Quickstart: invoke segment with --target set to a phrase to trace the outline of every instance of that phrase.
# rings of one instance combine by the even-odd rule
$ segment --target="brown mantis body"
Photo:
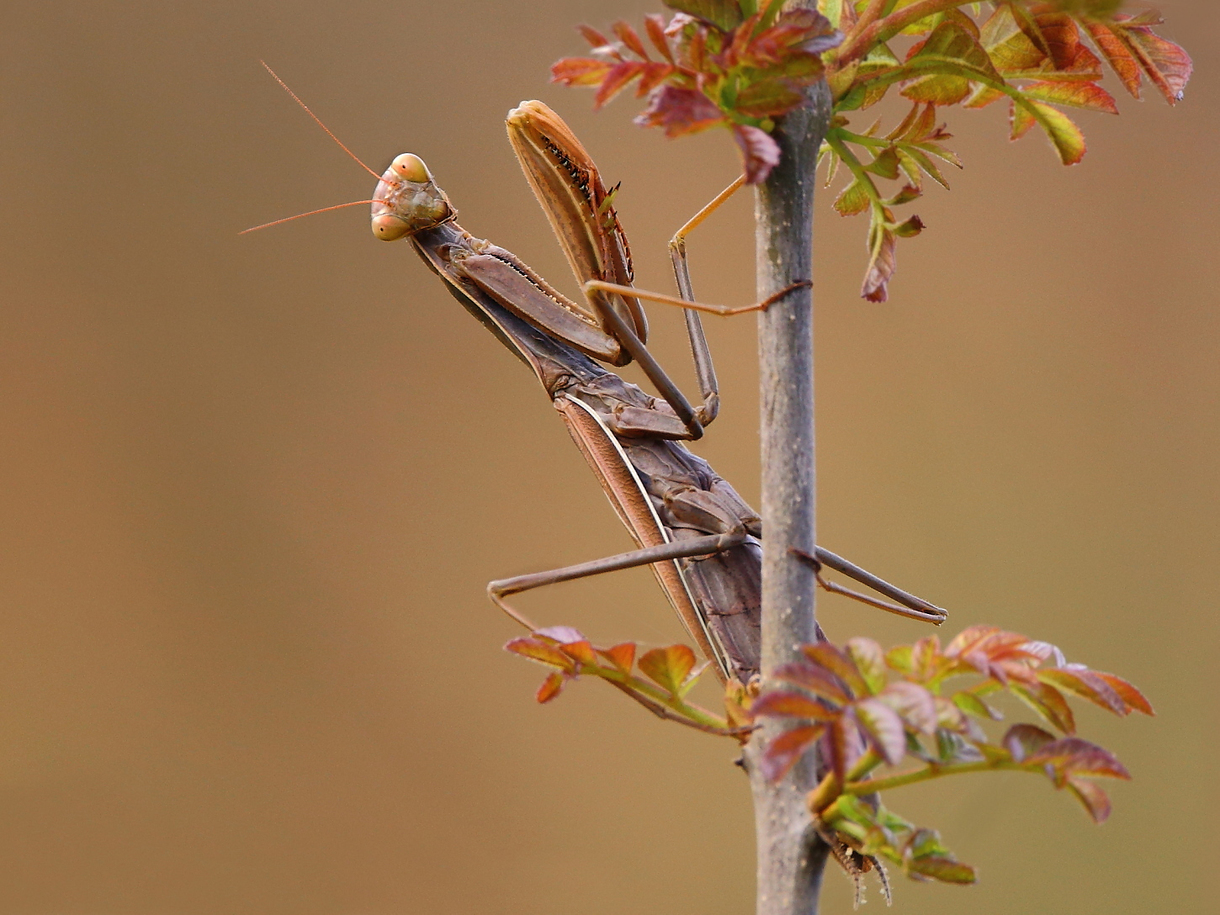
[[[761,523],[757,515],[712,468],[677,441],[700,433],[673,406],[673,396],[661,402],[592,362],[590,354],[615,364],[624,348],[641,363],[651,359],[641,340],[647,328],[636,300],[632,286],[625,238],[596,169],[556,115],[536,101],[510,112],[509,127],[514,147],[602,324],[552,288],[511,253],[473,236],[457,225],[455,211],[419,158],[407,153],[394,159],[373,196],[373,230],[381,238],[409,237],[419,256],[444,280],[449,291],[534,371],[640,550],[567,568],[490,583],[489,592],[495,602],[524,623],[502,598],[537,586],[650,563],[665,593],[704,654],[715,661],[722,679],[748,680],[758,673],[760,638]],[[939,624],[946,616],[942,610],[890,585],[820,547],[810,562],[834,568],[898,602],[899,606],[860,595],[819,579],[823,585],[888,610]],[[708,421],[715,416],[714,380],[698,320],[688,323],[705,402],[697,415]],[[687,293],[690,281],[679,268],[679,286]],[[545,131],[530,132],[542,120]]]
[[[419,157],[400,154],[382,176],[373,199],[372,229],[384,241],[407,237],[424,262],[441,277],[450,293],[536,374],[639,550],[575,566],[489,583],[491,599],[522,624],[533,627],[503,600],[508,595],[545,585],[648,563],[685,627],[722,678],[749,682],[759,671],[761,600],[761,523],[757,515],[711,467],[677,440],[699,438],[718,411],[718,393],[710,356],[696,310],[728,315],[765,307],[795,285],[760,303],[736,308],[693,303],[684,253],[684,235],[740,185],[738,181],[686,225],[670,245],[682,299],[635,290],[626,238],[596,166],[560,118],[540,102],[525,102],[509,116],[509,134],[517,155],[585,293],[587,308],[563,296],[511,252],[471,235],[456,223],[456,212]],[[687,307],[687,325],[703,402],[694,409],[646,349],[647,325],[639,297]],[[815,556],[800,555],[818,569],[831,567],[898,603],[877,600],[818,578],[822,586],[892,612],[940,624],[945,612],[819,547]],[[654,398],[594,362],[594,357],[617,367],[635,359],[665,399]],[[313,116],[281,80],[281,85]]]

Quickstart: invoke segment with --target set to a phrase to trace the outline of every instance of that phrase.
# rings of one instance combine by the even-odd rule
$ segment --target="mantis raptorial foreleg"
[[[642,298],[693,310],[728,315],[763,309],[808,282],[796,283],[761,302],[735,308],[694,302],[683,247],[684,236],[741,186],[738,181],[687,223],[675,238],[680,250],[674,261],[680,297],[640,291],[632,285],[633,272],[627,239],[612,204],[617,188],[607,190],[596,165],[560,117],[541,102],[529,101],[510,112],[506,124],[514,151],[588,301],[587,316],[635,360],[688,429],[692,440],[702,436],[702,427],[715,419],[719,408],[719,395],[708,346],[697,315],[686,319],[702,401],[695,409],[647,350],[647,324],[638,300]],[[589,353],[608,362],[603,355]]]

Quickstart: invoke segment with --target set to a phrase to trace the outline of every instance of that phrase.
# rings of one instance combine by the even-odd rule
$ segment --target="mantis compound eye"
[[[391,168],[397,175],[405,180],[415,183],[424,183],[430,180],[430,175],[426,166],[422,159],[412,154],[405,153],[396,157],[391,164]]]
[[[391,214],[386,213],[372,217],[371,227],[374,235],[383,240],[390,241],[396,240],[408,234],[411,229],[404,220]]]

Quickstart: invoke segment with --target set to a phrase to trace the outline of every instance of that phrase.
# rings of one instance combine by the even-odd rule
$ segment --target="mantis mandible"
[[[505,602],[507,596],[544,585],[640,565],[650,565],[687,630],[722,678],[746,682],[758,674],[762,522],[729,484],[677,440],[699,437],[702,422],[715,417],[716,397],[714,375],[698,318],[687,322],[704,401],[700,418],[673,386],[644,346],[646,324],[638,297],[725,313],[755,309],[768,303],[730,310],[638,291],[633,286],[626,238],[595,165],[563,122],[541,102],[526,102],[509,114],[508,127],[513,146],[591,304],[589,311],[563,296],[512,253],[472,235],[456,223],[456,211],[420,157],[407,153],[396,157],[381,178],[372,201],[372,231],[386,241],[405,237],[461,304],[534,371],[639,550],[583,564],[490,583],[490,598],[524,626],[536,628]],[[821,586],[894,613],[939,624],[946,613],[818,546],[815,556],[801,555],[816,568]],[[655,399],[590,359],[625,364],[625,353],[639,362],[665,399]],[[844,588],[821,577],[822,565],[834,569],[896,602],[890,603]],[[682,293],[690,291],[678,238],[671,247]],[[711,211],[706,208],[684,230]]]

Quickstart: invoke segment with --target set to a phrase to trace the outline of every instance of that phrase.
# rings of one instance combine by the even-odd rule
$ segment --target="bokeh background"
[[[541,671],[499,650],[516,631],[485,602],[486,580],[619,552],[630,544],[530,375],[454,303],[406,247],[374,241],[361,207],[238,238],[240,228],[369,194],[373,183],[307,119],[257,64],[264,57],[375,170],[406,149],[424,156],[474,232],[509,247],[564,285],[569,276],[503,137],[502,115],[524,97],[556,105],[614,180],[643,285],[669,289],[664,240],[737,170],[734,147],[718,132],[672,143],[629,123],[639,106],[626,96],[595,116],[589,94],[547,85],[548,64],[585,47],[572,27],[659,9],[654,2],[37,3],[8,0],[0,17],[0,913],[749,912],[753,898],[753,820],[731,744],[662,724],[598,684],[581,684],[547,708],[531,701]],[[938,829],[983,875],[975,889],[897,883],[897,910],[908,914],[1199,912],[1214,904],[1207,862],[1216,860],[1220,502],[1220,303],[1216,288],[1218,89],[1214,3],[1164,0],[1165,34],[1189,47],[1198,73],[1180,107],[1119,96],[1122,117],[1081,117],[1092,147],[1083,165],[1064,170],[1038,135],[1009,145],[1002,110],[950,114],[966,169],[915,207],[931,228],[903,246],[889,304],[861,302],[865,221],[838,219],[823,196],[817,233],[820,541],[951,609],[946,635],[982,620],[1059,643],[1071,659],[1127,675],[1150,694],[1160,716],[1118,721],[1091,707],[1080,710],[1081,734],[1114,748],[1137,778],[1114,786],[1116,813],[1104,828],[1036,778],[975,776],[891,795],[891,806]],[[648,572],[637,571],[528,596],[520,604],[538,619],[581,625],[597,638],[666,643],[681,635]],[[750,318],[711,322],[726,407],[699,451],[752,502],[757,500],[755,332]],[[753,295],[750,202],[740,199],[691,240],[696,290],[708,301],[745,302]],[[825,598],[818,613],[834,638],[865,632],[888,644],[924,635],[917,626]],[[691,383],[678,316],[653,309],[657,351]],[[848,881],[828,874],[825,912],[848,910]]]

